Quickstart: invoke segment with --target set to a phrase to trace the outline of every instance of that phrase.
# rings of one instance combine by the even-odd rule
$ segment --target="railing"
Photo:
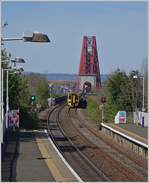
[[[142,156],[147,157],[148,153],[148,145],[138,140],[123,133],[103,123],[101,123],[101,130],[105,133],[110,136],[118,143],[119,143],[127,148],[128,148],[134,152]]]

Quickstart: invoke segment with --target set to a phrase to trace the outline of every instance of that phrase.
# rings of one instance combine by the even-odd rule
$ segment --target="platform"
[[[4,153],[3,152],[2,169],[2,181],[9,182],[7,181],[28,182],[64,182],[78,182],[77,176],[70,167],[67,166],[67,162],[66,164],[59,155],[54,148],[53,144],[49,141],[47,134],[42,130],[43,131],[31,130],[19,130],[21,131],[11,133],[10,139],[8,143]]]
[[[127,148],[133,152],[139,155],[140,156],[144,156],[142,157],[148,158],[148,139],[143,137],[142,138],[143,134],[144,131],[145,135],[144,136],[147,137],[147,129],[145,129],[140,126],[135,126],[132,124],[123,124],[117,125],[110,123],[101,123],[101,127],[100,128],[102,132],[106,135],[108,135],[111,139],[120,144],[124,147]],[[142,137],[141,135],[142,133]]]
[[[124,124],[120,124],[104,123],[107,125],[125,134],[126,135],[131,137],[137,140],[146,144],[148,144],[148,127],[142,127],[139,125],[128,123]]]

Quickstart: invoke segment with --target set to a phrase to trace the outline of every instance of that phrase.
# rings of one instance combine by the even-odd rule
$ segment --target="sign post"
[[[32,109],[31,109],[33,112],[34,103],[36,99],[36,95],[35,97],[34,95],[30,97],[31,101]]]
[[[104,121],[104,104],[102,103],[99,107],[100,111],[101,109],[102,117],[102,124]]]
[[[100,100],[101,104],[99,107],[100,111],[101,109],[102,117],[102,124],[104,121],[104,105],[106,102],[106,97],[102,96]],[[101,129],[100,125],[100,121],[99,124],[99,129]]]

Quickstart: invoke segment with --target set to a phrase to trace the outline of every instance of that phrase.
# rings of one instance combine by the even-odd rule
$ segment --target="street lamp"
[[[16,63],[25,63],[25,60],[24,59],[19,57],[15,57],[15,59],[12,59],[11,62],[13,63],[13,67],[16,67]]]
[[[1,38],[1,43],[3,46],[3,42],[8,41],[12,41],[23,40],[25,42],[33,42],[42,43],[46,43],[50,42],[50,40],[47,35],[39,32],[33,32],[31,33],[26,33],[21,37],[23,38]],[[3,113],[2,115],[3,111],[3,98],[2,100],[3,95],[1,94],[0,98],[0,115],[1,123],[0,125],[2,129],[3,125],[3,115],[2,117]],[[3,82],[2,80],[3,78],[2,79],[3,72],[1,68],[2,68],[1,66],[1,62],[0,65],[0,81],[1,81],[0,84],[0,89],[1,93],[3,92],[2,84],[3,84],[2,81]],[[3,139],[1,138],[2,141],[0,142],[3,142]],[[3,132],[3,129],[2,130]]]
[[[143,82],[142,86],[143,84],[142,89],[142,96],[143,94],[142,103],[142,123],[141,124],[143,128],[144,126],[144,110],[145,112],[144,103],[145,94],[144,91],[144,75],[140,75],[140,78],[142,78],[142,84]],[[134,75],[133,78],[136,79],[139,77],[136,75]]]
[[[25,34],[21,37],[23,38],[3,38],[1,39],[2,43],[4,41],[12,41],[23,40],[25,42],[35,42],[42,43],[46,43],[50,42],[50,40],[47,35],[39,32],[31,32],[29,33],[23,33]]]
[[[53,84],[54,83],[49,84],[50,92],[50,99],[52,95],[52,90]]]

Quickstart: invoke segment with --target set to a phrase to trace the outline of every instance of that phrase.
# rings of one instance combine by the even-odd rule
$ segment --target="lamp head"
[[[50,42],[50,41],[47,35],[39,32],[28,32],[24,34],[23,37],[24,42],[33,42],[46,43]]]

